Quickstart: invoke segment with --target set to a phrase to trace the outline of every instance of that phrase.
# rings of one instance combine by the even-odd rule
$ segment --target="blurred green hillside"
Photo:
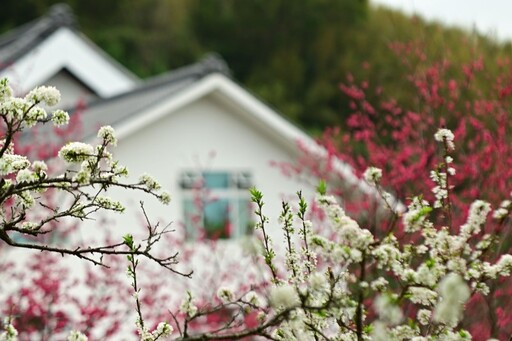
[[[390,44],[397,41],[407,42],[414,40],[429,59],[436,60],[450,59],[452,63],[464,63],[482,56],[490,73],[497,72],[494,61],[511,56],[512,48],[511,43],[501,44],[491,38],[457,29],[444,27],[437,23],[428,23],[419,18],[411,18],[392,10],[371,6],[367,0],[304,0],[298,1],[276,0],[92,0],[88,1],[68,0],[76,15],[82,31],[107,52],[141,77],[146,77],[194,62],[209,51],[216,51],[227,61],[233,72],[234,78],[288,117],[314,134],[331,125],[342,125],[349,111],[347,100],[339,90],[339,83],[344,82],[349,74],[357,81],[367,81],[371,88],[383,87],[387,94],[398,99],[410,100],[411,90],[405,78],[404,60],[389,48]],[[0,31],[4,32],[46,13],[50,5],[62,1],[42,0],[12,0],[4,2],[0,13]],[[421,67],[413,62],[409,61],[409,67]]]

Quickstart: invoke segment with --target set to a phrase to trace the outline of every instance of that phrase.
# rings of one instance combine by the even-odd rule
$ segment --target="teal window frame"
[[[181,174],[180,184],[183,191],[183,202],[184,222],[187,240],[196,240],[202,237],[209,239],[236,239],[251,234],[253,230],[252,207],[250,197],[249,188],[252,184],[252,177],[249,172],[217,171],[206,171],[198,172],[188,171]]]

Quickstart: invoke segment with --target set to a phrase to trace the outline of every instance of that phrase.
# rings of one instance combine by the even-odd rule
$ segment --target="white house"
[[[229,69],[223,60],[215,55],[210,55],[199,62],[144,81],[139,80],[98,48],[77,30],[72,13],[66,5],[59,4],[52,7],[48,15],[0,36],[0,57],[5,66],[0,72],[0,76],[12,78],[20,93],[40,84],[56,85],[62,92],[65,106],[71,106],[79,100],[86,101],[85,110],[81,112],[83,136],[75,137],[86,140],[94,136],[100,125],[112,125],[116,130],[120,141],[114,155],[135,175],[148,172],[160,181],[172,193],[173,201],[170,208],[145,198],[147,209],[151,216],[183,226],[189,239],[200,235],[235,238],[249,233],[252,218],[249,200],[248,187],[255,186],[263,192],[267,201],[266,212],[270,217],[278,218],[280,209],[280,200],[300,189],[311,192],[306,184],[282,175],[278,169],[269,165],[273,161],[295,161],[300,152],[296,145],[299,141],[308,146],[319,156],[324,152],[310,137],[231,79]],[[133,214],[140,214],[138,193],[120,194],[132,209],[116,222],[124,226],[133,222]],[[346,182],[364,191],[369,189],[353,175],[350,167],[338,161],[334,171],[341,172]],[[202,208],[197,207],[198,195],[204,195],[208,191],[208,198],[202,197]],[[197,186],[200,180],[204,185],[199,194]],[[206,231],[196,231],[202,224]]]

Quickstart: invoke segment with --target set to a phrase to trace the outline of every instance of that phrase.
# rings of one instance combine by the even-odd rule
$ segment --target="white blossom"
[[[165,322],[160,322],[152,333],[153,338],[154,337],[155,341],[156,339],[167,338],[172,334],[173,330],[173,328],[169,323]]]
[[[186,297],[183,300],[180,306],[180,310],[184,313],[189,317],[192,317],[196,315],[198,310],[197,306],[193,303],[193,298],[192,294],[189,290]]]
[[[27,169],[23,169],[19,170],[16,177],[16,181],[19,183],[24,183],[22,182],[29,183],[35,181],[34,173],[31,171]]]
[[[249,291],[245,296],[245,301],[252,305],[256,307],[260,306],[261,302],[259,295],[255,292],[253,291]]]
[[[389,335],[390,335],[389,340],[408,340],[418,335],[419,331],[418,327],[416,326],[404,325],[403,324],[395,327],[390,330]]]
[[[88,159],[92,156],[94,156],[94,149],[91,145],[80,142],[71,142],[62,147],[58,154],[60,158],[70,163],[77,163],[82,162]]]
[[[56,110],[52,113],[52,117],[51,119],[54,125],[56,126],[60,126],[67,125],[69,122],[69,115],[68,113],[64,111],[59,109],[60,110]]]
[[[500,220],[504,218],[508,215],[509,211],[506,209],[502,207],[501,207],[497,209],[493,212],[493,218],[496,219]]]
[[[139,178],[139,182],[141,185],[145,185],[149,190],[158,190],[162,187],[161,186],[153,177],[146,173],[143,173]]]
[[[270,302],[272,306],[276,309],[288,309],[296,307],[300,304],[300,300],[298,294],[296,290],[293,286],[286,284],[282,285],[273,287],[270,293]]]
[[[4,331],[0,333],[0,341],[17,341],[18,339],[18,332],[15,328],[11,323],[6,323],[6,325],[4,327]]]
[[[329,289],[329,282],[324,273],[316,272],[309,276],[308,282],[309,284],[309,288],[313,291],[324,293],[328,291]]]
[[[24,230],[33,230],[40,226],[37,224],[33,222],[23,222],[21,228]]]
[[[403,318],[403,314],[399,306],[397,306],[389,295],[379,295],[375,300],[373,305],[374,305],[376,311],[379,316],[380,320],[385,322],[389,325],[396,325],[400,323]]]
[[[12,97],[0,103],[0,111],[5,112],[5,118],[9,121],[15,120],[19,121],[23,120],[24,116],[27,112],[31,105],[26,101],[24,99]]]
[[[432,170],[430,174],[430,178],[438,185],[433,187],[431,191],[435,194],[436,200],[434,203],[434,208],[439,208],[443,206],[443,202],[448,198],[447,181],[447,177],[446,173]]]
[[[171,201],[171,197],[170,193],[166,191],[162,191],[159,195],[159,197],[158,197],[161,203],[163,203],[165,205],[169,205],[169,204]]]
[[[97,195],[94,201],[94,204],[104,209],[109,210],[115,211],[120,213],[124,212],[125,208],[120,202],[107,197]]]
[[[114,147],[117,143],[117,138],[116,138],[114,129],[110,126],[104,126],[99,129],[98,133],[98,137],[102,139],[105,143],[110,144]]]
[[[72,331],[69,335],[67,341],[87,341],[88,339],[85,335],[78,331]]]
[[[370,287],[375,291],[382,291],[388,286],[389,282],[383,277],[379,277],[379,278],[371,282]]]
[[[44,161],[34,161],[31,166],[33,170],[35,173],[40,174],[45,172],[49,169]]]
[[[512,255],[508,254],[506,254],[501,256],[496,265],[498,273],[503,276],[509,276],[512,269]]]
[[[464,305],[470,296],[470,291],[468,286],[464,280],[457,274],[453,273],[449,273],[439,284],[438,291],[441,297],[440,301],[435,308],[433,317],[435,321],[454,327],[461,320]]]
[[[409,204],[407,212],[403,216],[403,220],[404,228],[406,232],[415,232],[426,226],[431,226],[432,224],[427,218],[432,209],[430,207],[427,201],[421,200],[417,197],[414,197],[411,203]]]
[[[13,93],[12,88],[9,86],[7,78],[2,78],[0,81],[0,101],[4,101],[12,97]]]
[[[74,175],[72,179],[73,181],[78,183],[84,185],[89,183],[91,178],[91,171],[92,171],[90,162],[86,160],[82,162],[80,170]]]
[[[373,329],[371,335],[371,340],[374,341],[390,341],[389,336],[386,324],[379,321],[376,321],[373,325]],[[356,340],[358,339],[354,337],[355,338],[346,339],[342,339],[345,340]]]
[[[438,294],[434,291],[427,288],[421,287],[412,287],[408,289],[408,293],[411,295],[410,300],[414,303],[420,304],[422,305],[429,306],[435,304],[437,300],[438,296]]]
[[[138,333],[140,337],[140,341],[154,341],[155,338],[154,337],[149,331],[147,327],[143,325],[142,321],[138,318],[137,317],[136,323],[137,329],[137,333]]]
[[[374,167],[368,167],[363,174],[363,177],[366,182],[373,185],[377,185],[381,181],[382,175],[382,170],[378,168]]]
[[[261,323],[264,323],[266,319],[267,315],[264,311],[260,311],[257,316],[257,318],[256,316],[257,320]]]
[[[32,108],[24,115],[23,119],[25,128],[26,127],[32,127],[37,123],[46,119],[47,115],[46,111],[42,108],[38,106],[36,106]]]
[[[428,325],[430,322],[430,320],[432,313],[430,310],[426,309],[419,309],[417,314],[417,318],[418,322],[422,325]]]
[[[25,208],[29,208],[33,206],[35,203],[34,197],[30,191],[25,191],[18,193],[15,197],[15,202],[21,205]]]
[[[55,87],[49,86],[39,86],[28,93],[25,98],[27,100],[36,103],[42,102],[49,106],[53,106],[57,104],[60,100],[61,96],[59,91]]]
[[[484,201],[480,200],[476,200],[471,204],[467,221],[464,225],[461,226],[461,234],[468,238],[472,235],[477,234],[481,231],[481,226],[486,222],[486,218],[488,214],[491,210],[490,204]]]
[[[233,302],[234,298],[235,297],[232,289],[227,287],[220,287],[217,292],[217,296],[222,303],[228,303]]]
[[[455,149],[454,142],[454,135],[451,130],[443,128],[444,129],[438,129],[434,136],[435,140],[439,142],[446,143],[448,150],[453,150]]]
[[[29,167],[30,163],[26,157],[18,155],[4,154],[0,159],[0,175],[7,175],[12,173]]]

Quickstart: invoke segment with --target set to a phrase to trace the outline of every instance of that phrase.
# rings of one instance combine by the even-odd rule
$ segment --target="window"
[[[207,172],[185,172],[181,174],[180,185],[184,193],[183,207],[184,211],[184,222],[188,239],[206,238],[211,239],[239,238],[252,232],[251,212],[252,212],[249,189],[252,185],[252,178],[249,172],[231,172],[209,171]]]

